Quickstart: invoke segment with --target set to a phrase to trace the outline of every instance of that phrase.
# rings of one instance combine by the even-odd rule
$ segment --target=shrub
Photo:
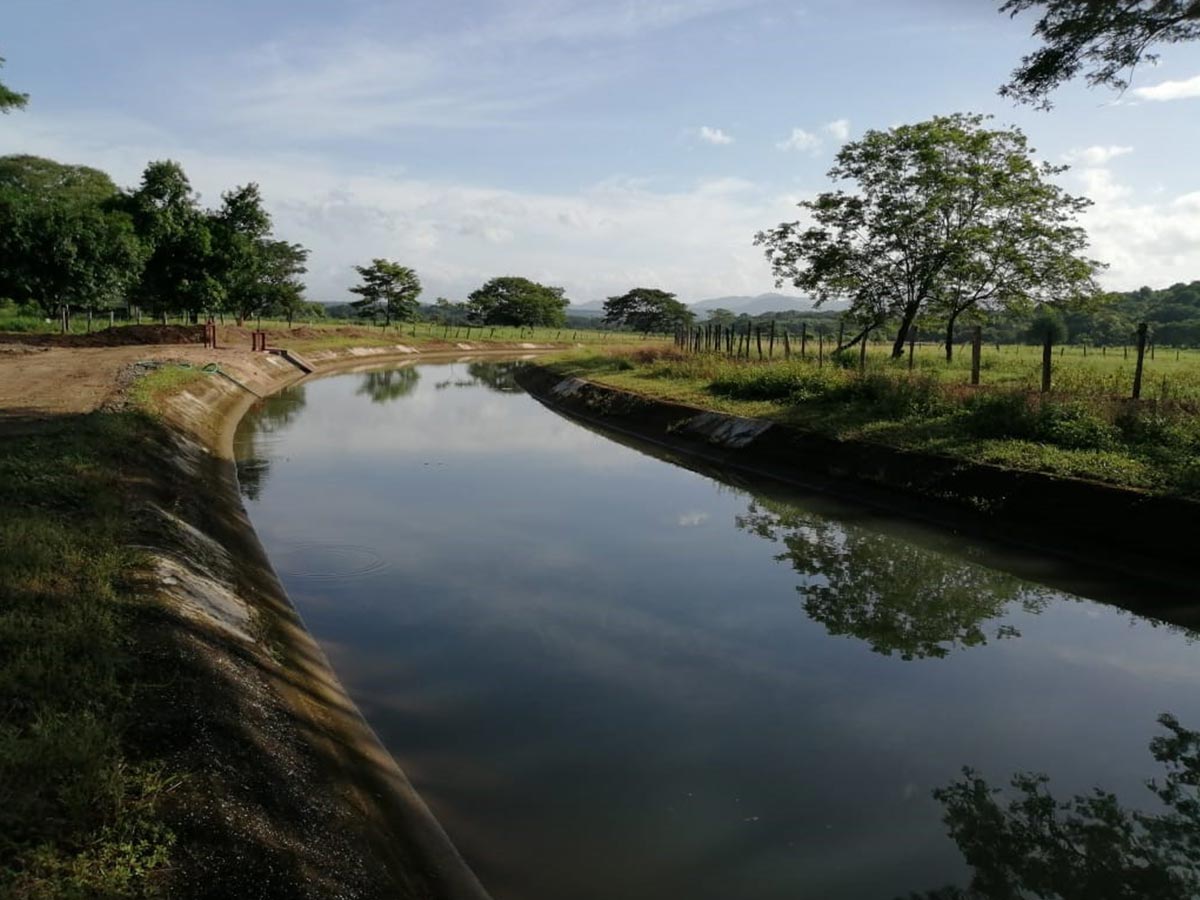
[[[879,373],[871,373],[849,382],[844,392],[847,399],[861,402],[873,412],[891,419],[903,419],[918,416],[931,416],[940,414],[948,407],[949,401],[936,378],[928,376],[921,376],[910,378],[899,378]]]
[[[1036,436],[1038,440],[1069,449],[1110,449],[1119,442],[1119,431],[1092,407],[1082,402],[1043,402],[1039,407],[1036,423]]]
[[[1193,417],[1165,415],[1157,410],[1147,411],[1132,406],[1116,418],[1115,425],[1125,443],[1141,447],[1169,449],[1189,454],[1200,452],[1200,421]]]
[[[1034,439],[1036,434],[1036,418],[1028,397],[1024,393],[981,393],[971,396],[965,404],[966,413],[964,423],[968,431],[975,436],[983,438],[1003,438]]]

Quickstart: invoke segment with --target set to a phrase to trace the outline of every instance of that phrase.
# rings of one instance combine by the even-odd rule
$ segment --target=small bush
[[[655,346],[654,347],[640,348],[633,351],[629,354],[629,360],[637,364],[645,365],[664,360],[677,362],[689,359],[689,355],[678,348]]]
[[[1128,444],[1141,447],[1169,449],[1191,454],[1200,453],[1200,421],[1193,417],[1167,415],[1156,410],[1144,411],[1133,408],[1124,412],[1116,418],[1115,425],[1124,441]]]
[[[966,413],[964,424],[972,435],[983,438],[1003,438],[1034,439],[1036,431],[1034,411],[1026,395],[1018,393],[982,393],[969,397],[965,405]]]
[[[1039,408],[1036,423],[1036,435],[1038,440],[1069,449],[1110,449],[1119,442],[1119,432],[1114,426],[1103,418],[1093,407],[1081,402],[1043,402]]]
[[[993,393],[978,395],[967,400],[965,423],[970,433],[978,437],[1025,440],[1054,445],[1068,449],[1109,449],[1120,443],[1120,432],[1092,406],[1082,402],[1036,401],[1021,393]]]
[[[728,364],[712,375],[709,388],[712,393],[734,399],[797,403],[827,399],[839,394],[846,380],[837,370],[817,368],[805,362],[786,364]]]
[[[891,419],[904,419],[913,417],[938,415],[948,407],[949,402],[938,381],[932,377],[897,378],[879,373],[871,373],[848,383],[845,391],[846,399],[864,403],[870,411]]]

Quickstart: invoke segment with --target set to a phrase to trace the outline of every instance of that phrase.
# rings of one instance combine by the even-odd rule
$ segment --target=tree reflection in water
[[[298,385],[262,399],[250,410],[255,422],[255,427],[241,430],[238,435],[239,447],[237,466],[238,483],[241,493],[252,501],[258,500],[269,472],[270,462],[263,450],[262,444],[269,441],[272,434],[288,426],[304,408],[307,400],[304,385]]]
[[[883,534],[839,523],[760,499],[752,502],[746,514],[735,519],[738,527],[787,547],[776,559],[788,562],[806,579],[796,590],[803,596],[805,612],[835,635],[851,635],[867,642],[873,651],[886,655],[898,654],[904,660],[946,657],[952,649],[984,645],[987,641],[1020,635],[1011,624],[986,624],[1003,616],[1010,603],[1018,603],[1026,611],[1039,612],[1049,600],[1050,592],[970,561],[948,556]]]
[[[496,392],[517,394],[525,392],[516,382],[516,373],[527,364],[521,361],[501,361],[499,362],[473,362],[468,365],[468,372],[476,382],[483,385]]]
[[[372,403],[387,403],[407,396],[412,393],[420,379],[420,372],[413,366],[363,373],[362,380],[356,394],[368,397]]]
[[[1020,772],[1010,780],[1014,795],[1002,804],[1000,789],[993,788],[973,770],[964,768],[964,778],[933,792],[944,808],[944,821],[973,873],[969,888],[948,887],[909,896],[910,900],[1008,900],[1018,898],[1059,898],[1069,900],[1191,900],[1200,896],[1200,732],[1188,730],[1168,713],[1158,718],[1167,733],[1151,739],[1150,752],[1166,768],[1165,776],[1146,785],[1162,806],[1158,813],[1133,812],[1121,806],[1114,795],[1098,788],[1091,793],[1061,803],[1050,794],[1047,776]]]
[[[434,383],[435,390],[484,386],[495,392],[517,394],[525,392],[516,382],[516,373],[526,364],[520,361],[472,362],[467,365],[468,379],[448,379]]]

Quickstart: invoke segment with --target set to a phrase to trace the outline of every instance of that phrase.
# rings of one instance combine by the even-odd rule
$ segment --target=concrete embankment
[[[278,355],[246,353],[223,360],[218,371],[157,402],[165,432],[160,467],[145,474],[144,547],[152,566],[148,580],[159,599],[184,671],[205,687],[187,694],[192,708],[178,710],[181,727],[187,729],[191,793],[205,797],[204,808],[186,813],[196,822],[175,822],[182,868],[190,873],[186,896],[432,898],[482,900],[488,896],[420,797],[357,710],[286,596],[240,502],[231,438],[238,420],[257,399],[309,376],[295,362]],[[317,374],[369,364],[375,368],[390,358],[413,360],[538,349],[463,346],[452,354],[347,352],[308,354],[303,362]]]
[[[914,452],[866,442],[839,440],[764,420],[742,418],[649,397],[562,374],[550,366],[530,366],[517,377],[524,387],[545,405],[589,424],[651,443],[720,469],[765,477],[806,488],[814,488],[963,531],[1096,564],[1104,568],[1194,587],[1194,536],[1200,523],[1200,503],[1176,497],[1160,496],[1107,485]]]

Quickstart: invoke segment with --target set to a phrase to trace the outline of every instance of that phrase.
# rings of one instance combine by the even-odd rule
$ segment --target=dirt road
[[[180,360],[199,365],[211,362],[236,364],[251,354],[248,350],[214,350],[193,344],[175,344],[65,348],[32,346],[20,343],[0,344],[0,420],[37,418],[42,416],[91,412],[115,398],[120,389],[120,373],[130,365],[142,360]]]

